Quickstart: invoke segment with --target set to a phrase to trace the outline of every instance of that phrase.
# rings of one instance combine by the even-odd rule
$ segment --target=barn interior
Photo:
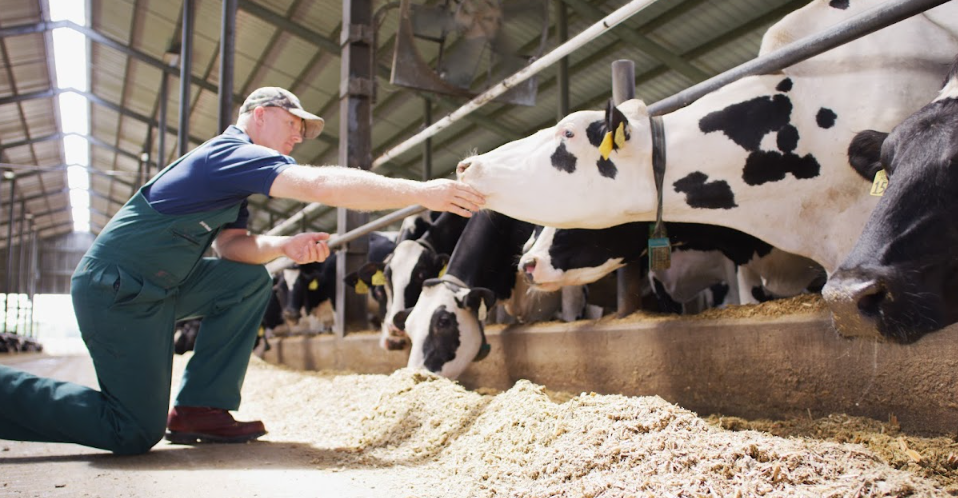
[[[691,99],[721,85],[721,78],[755,60],[765,31],[808,0],[523,0],[342,0],[13,0],[0,9],[0,246],[4,315],[0,363],[94,383],[91,366],[69,354],[60,373],[44,331],[58,310],[40,306],[45,295],[68,295],[74,268],[96,237],[132,195],[170,162],[234,124],[242,100],[257,87],[280,86],[296,93],[306,110],[326,119],[323,134],[298,145],[290,155],[300,164],[356,166],[386,176],[412,179],[453,178],[458,160],[548,128],[572,111],[603,108],[612,96],[613,62],[632,61],[634,96],[647,102],[674,105],[676,95]],[[490,356],[473,364],[458,381],[466,390],[505,392],[524,379],[560,392],[659,397],[702,415],[722,414],[751,419],[819,418],[839,413],[896,423],[916,437],[956,438],[958,348],[952,326],[909,346],[839,337],[823,304],[812,297],[690,317],[665,317],[641,312],[638,296],[619,295],[602,320],[488,325]],[[279,334],[254,352],[264,362],[301,371],[338,371],[386,376],[406,366],[407,353],[383,350],[361,295],[344,297],[332,329]],[[0,441],[18,470],[2,486],[46,496],[75,495],[98,485],[88,478],[53,488],[30,484],[41,472],[83,473],[98,465],[138,496],[151,496],[130,477],[165,469],[211,496],[270,492],[253,481],[273,478],[262,470],[223,489],[181,471],[179,459],[166,451],[145,465],[106,463],[87,452],[66,457],[35,443],[15,447]],[[277,235],[314,231],[334,233],[340,248],[352,246],[363,260],[366,236],[370,230],[396,231],[405,217],[422,209],[362,213],[255,194],[249,198],[250,232]],[[286,477],[328,489],[340,496],[395,496],[398,490],[381,474],[355,475],[359,460],[340,465],[303,451]],[[254,452],[246,466],[300,450],[299,442]],[[624,272],[616,277],[620,289],[634,288],[637,277]],[[504,89],[499,83],[519,71],[528,79]],[[322,481],[301,471],[322,460]],[[414,497],[434,495],[404,478]],[[281,259],[267,266],[273,274],[291,266]],[[60,55],[68,44],[79,50],[70,62]],[[234,465],[209,464],[207,470],[233,470]],[[942,462],[958,450],[945,444]],[[950,480],[937,491],[956,492]],[[206,448],[203,458],[223,458]],[[616,25],[601,25],[617,14]],[[156,497],[169,488],[155,485]]]

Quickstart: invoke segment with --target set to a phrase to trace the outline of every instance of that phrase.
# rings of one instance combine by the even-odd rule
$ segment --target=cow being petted
[[[835,326],[846,335],[880,335],[901,342],[912,342],[926,333],[958,322],[958,258],[954,249],[958,241],[958,64],[957,58],[948,78],[936,99],[897,126],[888,134],[867,130],[858,135],[849,150],[850,160],[861,167],[884,170],[888,179],[887,186],[854,248],[823,289],[823,295],[832,311]]]
[[[882,123],[889,128],[933,98],[958,46],[958,38],[921,14],[777,73],[743,78],[675,112],[662,116],[665,158],[663,217],[667,221],[723,225],[748,233],[782,250],[813,259],[831,273],[849,252],[876,201],[868,193],[871,183],[849,165],[845,152],[855,133]],[[462,160],[456,169],[460,178],[486,195],[486,207],[532,223],[563,228],[603,228],[633,221],[652,221],[656,218],[657,196],[652,167],[653,144],[649,114],[643,101],[631,100],[605,111],[582,111],[571,114],[554,126],[489,152]],[[790,14],[770,29],[763,41],[763,52],[836,24],[880,2],[815,2]],[[611,150],[602,148],[607,132],[615,132]]]

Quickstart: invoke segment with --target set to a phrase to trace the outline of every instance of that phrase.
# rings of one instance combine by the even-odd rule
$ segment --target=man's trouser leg
[[[113,264],[85,259],[73,279],[72,294],[78,323],[94,363],[101,390],[97,391],[77,384],[38,377],[8,367],[0,367],[0,439],[76,443],[124,454],[145,453],[162,438],[165,430],[170,391],[175,301],[160,289],[140,282]]]
[[[265,311],[271,290],[271,279],[264,266],[239,263],[230,261],[206,258],[202,260],[187,282],[181,286],[176,310],[177,318],[202,316],[201,327],[197,336],[194,353],[184,372],[180,389],[174,404],[178,406],[210,407],[234,410],[239,407],[241,390],[257,333]]]

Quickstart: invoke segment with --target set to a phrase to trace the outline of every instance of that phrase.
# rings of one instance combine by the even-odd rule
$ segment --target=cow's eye
[[[564,136],[571,139],[572,138],[576,135],[575,134],[572,130],[568,129],[564,131]]]

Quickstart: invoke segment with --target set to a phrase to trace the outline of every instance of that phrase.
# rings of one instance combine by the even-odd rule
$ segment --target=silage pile
[[[402,369],[388,376],[296,372],[253,359],[246,382],[241,417],[264,419],[270,432],[266,440],[306,443],[317,451],[314,460],[317,469],[388,469],[392,485],[387,497],[501,497],[756,496],[938,496],[946,494],[936,482],[891,467],[861,445],[778,437],[755,431],[730,431],[707,423],[693,413],[657,398],[583,394],[557,405],[541,387],[522,380],[508,391],[492,396],[472,392],[451,381],[425,373]]]

